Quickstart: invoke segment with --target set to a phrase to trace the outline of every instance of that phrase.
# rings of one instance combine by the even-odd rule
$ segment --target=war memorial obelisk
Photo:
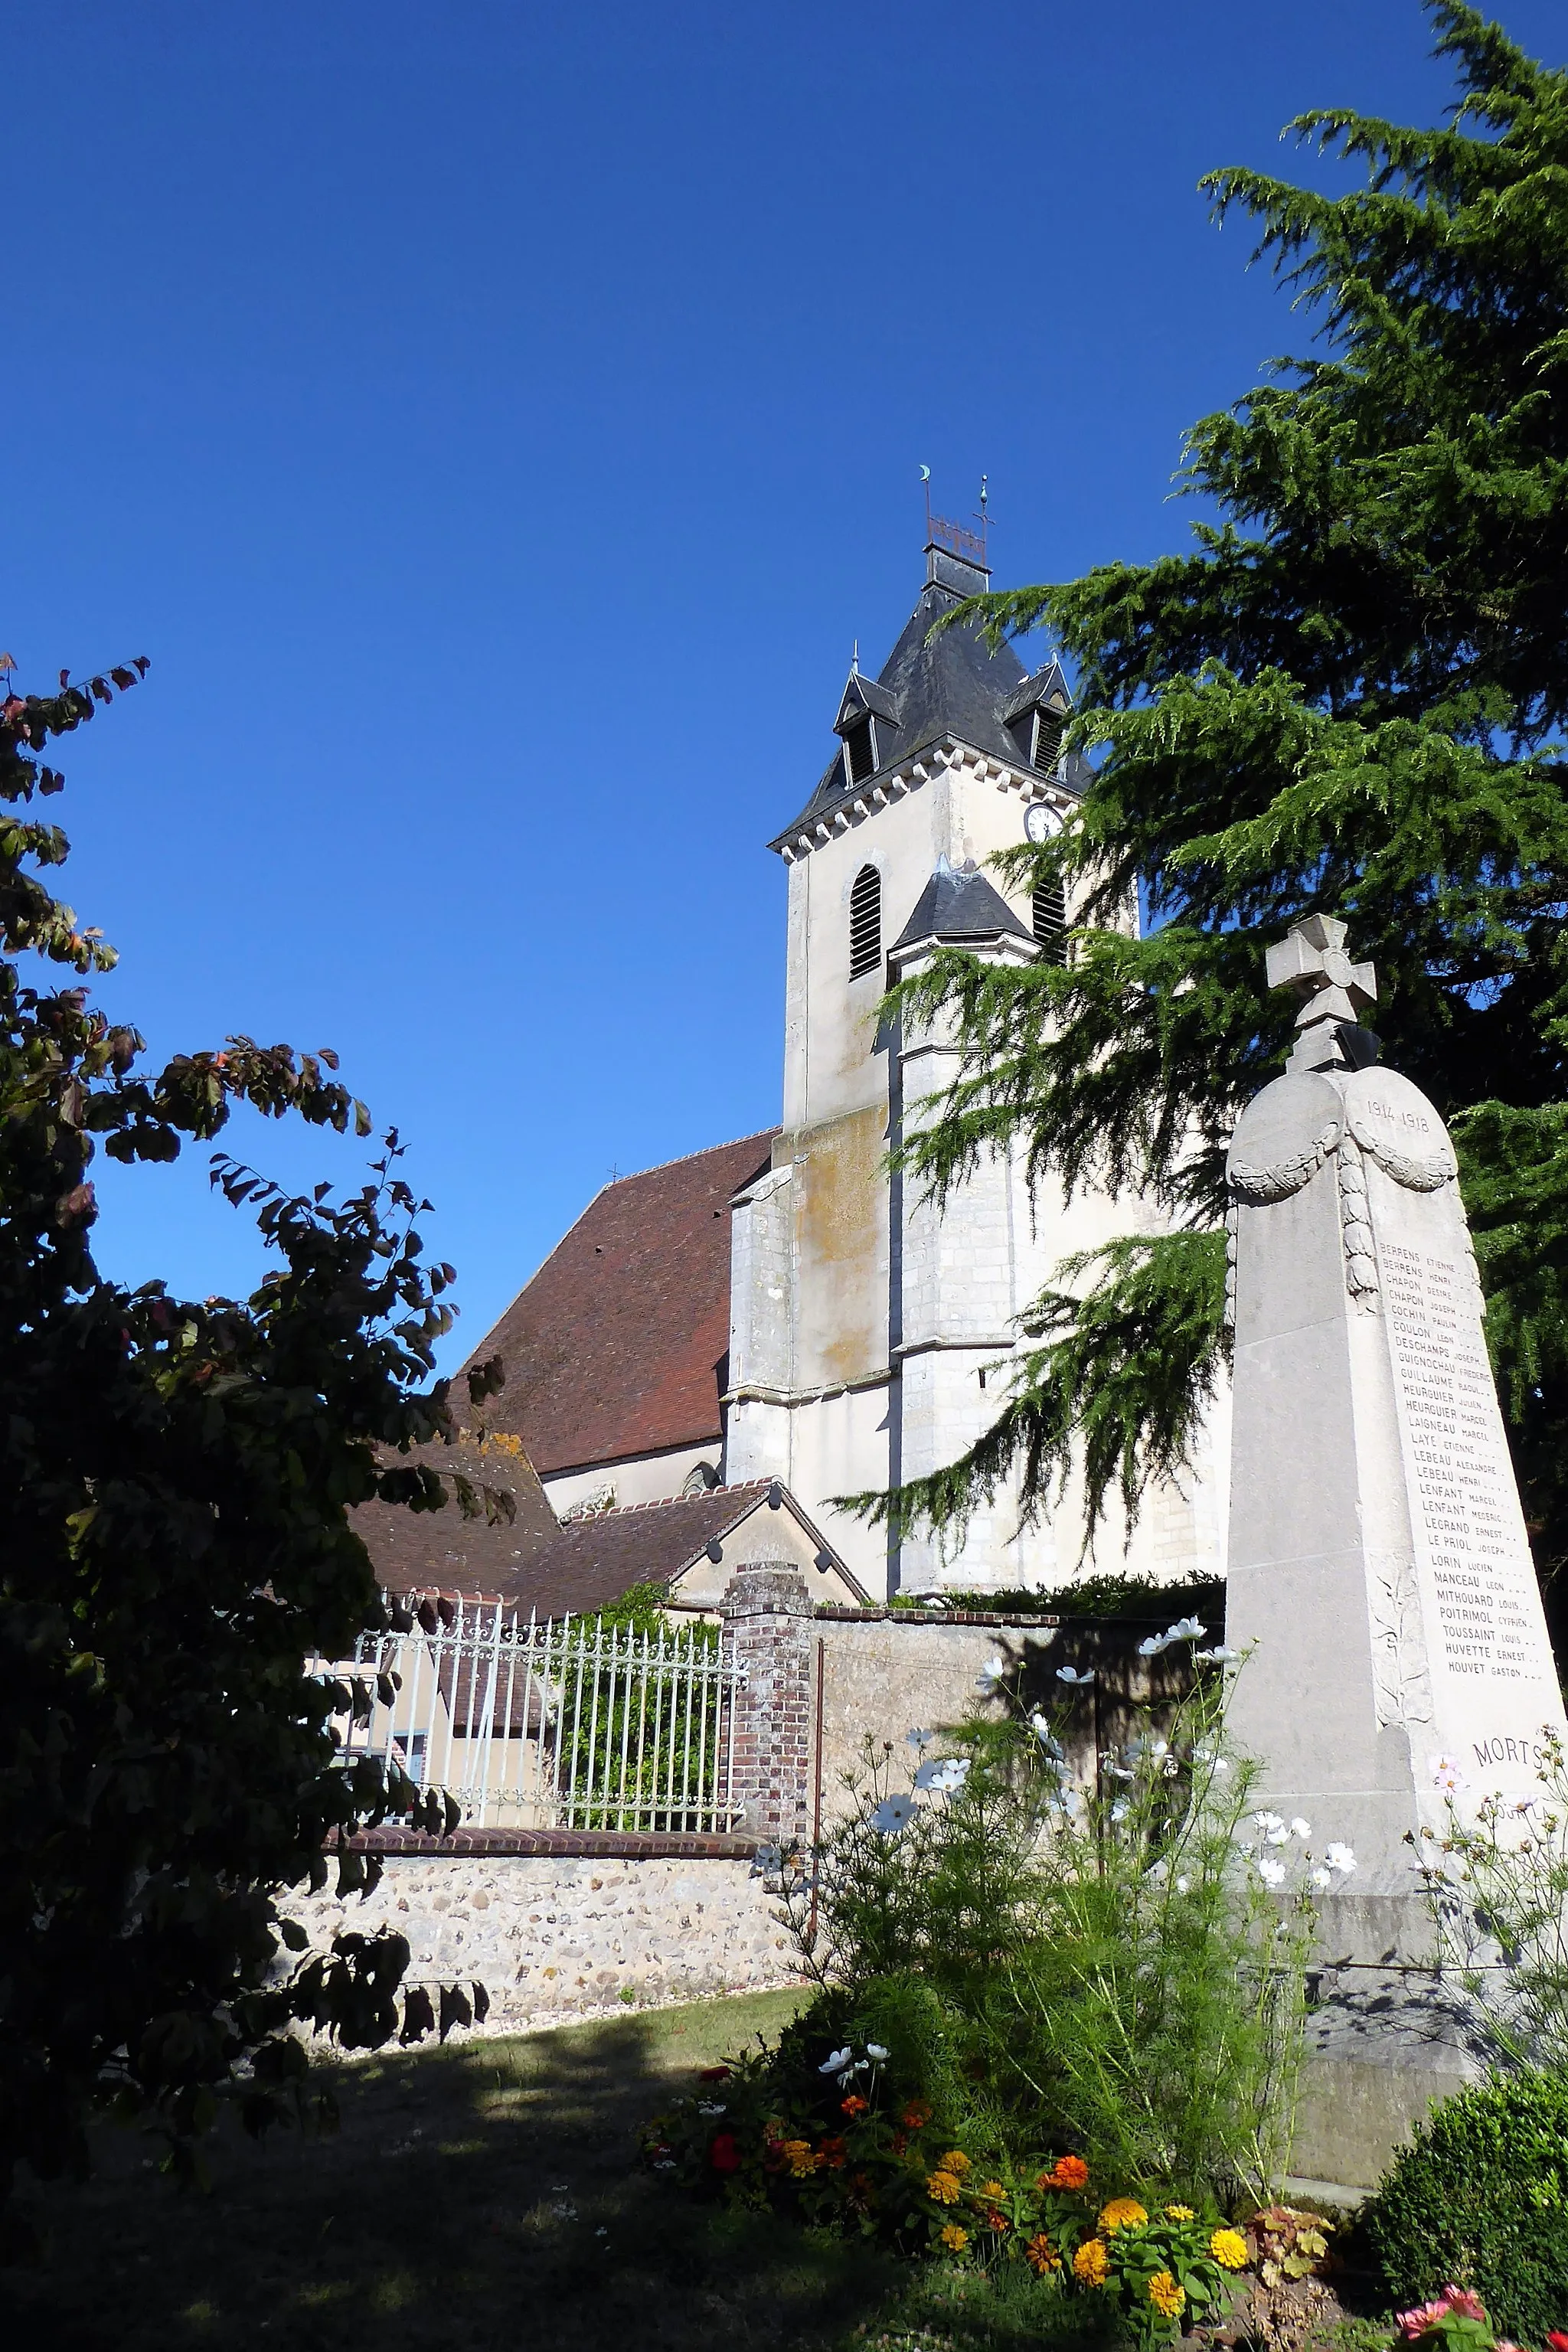
[[[1310,1821],[1316,1847],[1337,1839],[1353,1845],[1358,1867],[1323,1921],[1329,1947],[1363,1967],[1418,1958],[1430,1939],[1409,1833],[1445,1822],[1441,1782],[1460,1775],[1467,1811],[1489,1792],[1535,1797],[1542,1727],[1568,1730],[1482,1330],[1481,1297],[1449,1137],[1436,1109],[1413,1083],[1376,1064],[1377,1042],[1357,1019],[1375,995],[1373,969],[1346,956],[1344,924],[1316,916],[1268,950],[1268,980],[1300,999],[1296,1041],[1284,1074],[1252,1100],[1236,1128],[1228,1159],[1233,1289],[1234,1404],[1226,1642],[1252,1653],[1237,1683],[1230,1724],[1241,1745],[1264,1760],[1263,1802]]]

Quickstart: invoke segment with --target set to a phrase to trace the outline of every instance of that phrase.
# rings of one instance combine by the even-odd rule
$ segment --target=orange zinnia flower
[[[868,2106],[868,2102],[865,2097],[856,2094],[851,2094],[841,2102],[841,2112],[847,2116],[853,2117],[866,2112]]]
[[[1089,2168],[1081,2158],[1069,2154],[1059,2158],[1050,2171],[1041,2177],[1039,2185],[1075,2190],[1083,2188],[1089,2180]]]
[[[919,2130],[931,2121],[931,2109],[925,2103],[917,2100],[911,2102],[903,2112],[901,2121],[907,2128]]]

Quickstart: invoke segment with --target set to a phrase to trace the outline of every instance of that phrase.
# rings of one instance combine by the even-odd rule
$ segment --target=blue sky
[[[1121,0],[993,11],[934,5],[529,6],[521,0],[279,0],[268,9],[76,0],[0,12],[14,89],[7,147],[9,593],[0,632],[28,688],[145,652],[148,683],[68,749],[68,897],[122,951],[105,996],[163,1055],[238,1033],[339,1049],[352,1084],[406,1139],[428,1243],[459,1267],[458,1360],[606,1179],[772,1123],[781,1093],[784,869],[763,847],[819,775],[853,641],[878,666],[911,607],[921,576],[922,461],[943,510],[966,513],[989,473],[998,585],[1179,545],[1187,519],[1167,496],[1184,427],[1302,339],[1235,226],[1216,233],[1194,183],[1224,162],[1296,169],[1277,134],[1289,114],[1321,102],[1430,121],[1449,95],[1415,0]],[[174,1170],[100,1171],[103,1268],[200,1294],[247,1287],[262,1268],[251,1229],[207,1191],[203,1151]],[[244,1119],[226,1140],[285,1181],[357,1181],[365,1149]],[[1560,6],[1519,0],[1504,21],[1536,55],[1563,55]]]

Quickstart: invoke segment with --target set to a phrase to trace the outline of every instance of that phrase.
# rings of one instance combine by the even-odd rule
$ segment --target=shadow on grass
[[[209,2191],[181,2194],[162,2179],[144,2139],[104,2132],[99,2174],[88,2187],[35,2195],[49,2249],[38,2268],[0,2274],[0,2296],[27,2342],[65,2352],[185,2352],[185,2347],[264,2346],[336,2352],[358,2336],[382,2352],[486,2352],[570,2344],[572,2352],[627,2352],[710,2345],[805,2352],[844,2342],[1000,2347],[1041,2340],[1038,2298],[989,2297],[983,2286],[951,2280],[926,2289],[879,2252],[694,2202],[637,2168],[636,2126],[691,2081],[693,2070],[785,2021],[794,1995],[755,1995],[547,2033],[370,2059],[335,2070],[343,2128],[324,2141],[278,2136],[258,2148],[233,2131],[215,2136]]]

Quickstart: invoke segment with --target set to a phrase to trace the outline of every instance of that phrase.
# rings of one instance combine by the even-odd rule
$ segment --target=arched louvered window
[[[881,935],[881,887],[879,872],[870,865],[861,867],[852,887],[849,908],[849,977],[852,982],[879,968],[882,960]]]
[[[1034,937],[1042,945],[1042,961],[1061,966],[1067,960],[1067,908],[1064,885],[1058,878],[1037,882],[1033,895],[1032,923]]]

